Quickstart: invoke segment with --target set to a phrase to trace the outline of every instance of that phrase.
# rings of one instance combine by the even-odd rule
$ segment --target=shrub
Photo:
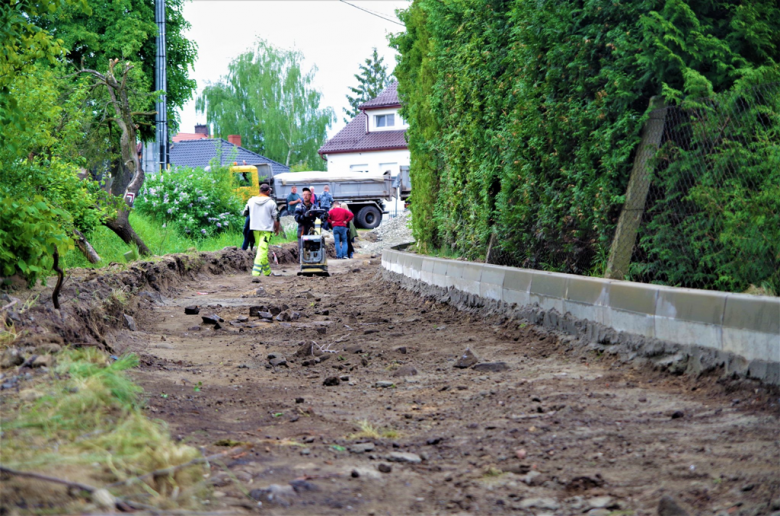
[[[392,39],[401,56],[396,70],[411,153],[413,232],[421,248],[443,247],[472,259],[483,258],[494,234],[493,249],[504,264],[582,274],[598,274],[604,270],[651,96],[663,95],[670,104],[732,90],[739,81],[742,88],[776,79],[780,57],[780,6],[768,0],[747,3],[734,0],[644,0],[621,2],[459,0],[452,2],[414,0],[408,10],[399,13],[407,30]],[[710,261],[711,274],[696,280],[696,287],[713,288],[728,284],[737,289],[744,281],[712,281],[720,277],[735,277],[733,267],[741,267],[745,260],[726,262],[709,251],[702,253],[702,262]],[[759,248],[769,257],[773,246],[765,241],[736,242],[757,217],[734,216],[720,242]],[[690,193],[692,201],[734,207],[745,204],[732,197],[744,194],[732,185],[715,195],[703,185]],[[655,280],[675,284],[691,275],[660,269],[676,265],[673,261],[654,260]],[[690,248],[699,245],[700,231],[681,235]],[[752,206],[768,206],[769,191],[764,199],[756,196]],[[664,257],[675,252],[666,246],[652,251]],[[767,227],[775,222],[766,216]]]
[[[148,176],[136,202],[136,207],[140,213],[151,215],[163,224],[171,224],[180,234],[196,238],[210,237],[220,233],[242,228],[243,220],[241,214],[243,203],[235,192],[234,175],[226,168],[220,168],[207,172],[201,168],[182,167],[166,172]]]
[[[73,248],[73,241],[64,228],[72,223],[72,219],[67,211],[54,208],[38,195],[30,199],[7,197],[0,199],[0,271],[5,277],[20,273],[28,282],[29,286],[33,286],[39,278],[45,282],[46,274],[51,269],[53,262],[52,256],[55,249],[59,248],[64,251]]]

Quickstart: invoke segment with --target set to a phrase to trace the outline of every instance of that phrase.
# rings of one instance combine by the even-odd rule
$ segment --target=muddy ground
[[[279,276],[252,283],[247,273],[203,274],[182,284],[176,297],[166,297],[135,314],[137,329],[117,335],[114,351],[140,353],[143,366],[133,375],[146,391],[149,415],[167,421],[173,434],[211,454],[242,442],[253,448],[227,461],[227,468],[212,466],[214,495],[209,504],[213,509],[270,514],[592,514],[656,514],[660,497],[670,495],[692,514],[757,515],[780,511],[780,431],[777,392],[750,381],[724,381],[715,375],[697,379],[638,368],[613,357],[588,354],[541,328],[460,312],[449,306],[434,303],[380,280],[378,259],[363,258],[331,262],[331,278],[297,278],[293,265],[276,266]],[[454,367],[468,347],[484,362],[504,362],[507,369],[496,365],[462,369]],[[251,308],[290,315],[292,320],[267,322],[249,313]],[[201,319],[212,312],[224,319],[219,330]],[[199,305],[199,315],[184,315],[189,305]]]
[[[144,387],[148,416],[166,421],[174,435],[212,455],[240,445],[223,463],[213,463],[208,480],[214,489],[204,506],[220,513],[405,515],[410,514],[657,514],[659,499],[670,494],[689,514],[766,515],[780,512],[780,392],[752,381],[721,378],[717,371],[703,377],[674,376],[579,348],[571,340],[524,323],[458,311],[382,281],[378,257],[360,256],[354,260],[330,260],[331,278],[297,278],[290,249],[278,249],[277,276],[250,282],[251,257],[238,251],[175,256],[130,266],[78,272],[66,282],[61,313],[52,310],[44,288],[34,307],[13,319],[26,332],[16,345],[29,350],[46,342],[72,342],[103,347],[113,353],[138,352],[142,365],[132,375]],[[455,368],[468,348],[476,354],[477,367]],[[218,328],[201,317],[213,314],[222,319]],[[184,307],[198,305],[200,314],[186,315]]]

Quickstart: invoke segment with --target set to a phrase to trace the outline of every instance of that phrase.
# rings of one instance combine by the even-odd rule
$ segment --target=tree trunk
[[[80,231],[74,229],[74,234],[76,238],[74,239],[75,243],[78,248],[87,259],[91,263],[98,263],[101,259],[94,249],[84,236]]]
[[[149,249],[137,233],[133,229],[128,219],[129,214],[129,210],[123,208],[118,213],[116,219],[112,219],[105,222],[106,227],[107,227],[113,231],[127,244],[135,243],[138,248],[139,254],[143,256],[148,256],[152,254]]]
[[[126,243],[132,242],[136,244],[140,254],[146,256],[152,254],[138,234],[133,230],[129,221],[129,210],[143,185],[145,178],[144,172],[140,165],[136,148],[137,142],[136,126],[128,97],[128,89],[127,80],[129,71],[134,67],[130,63],[125,64],[122,72],[121,81],[116,78],[114,69],[119,59],[109,61],[109,71],[104,75],[93,70],[80,70],[96,77],[99,83],[106,86],[110,97],[115,116],[113,120],[121,130],[120,142],[121,160],[116,169],[110,193],[123,198],[125,205],[118,209],[116,218],[105,222],[105,225],[113,231]]]

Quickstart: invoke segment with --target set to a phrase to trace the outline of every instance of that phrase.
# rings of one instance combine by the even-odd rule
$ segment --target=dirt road
[[[270,514],[352,514],[371,515],[436,514],[656,514],[660,497],[669,494],[692,514],[755,515],[780,511],[780,427],[777,395],[752,382],[718,382],[716,378],[673,377],[619,362],[615,357],[586,354],[545,331],[518,323],[458,312],[451,307],[427,301],[380,280],[378,260],[331,261],[331,278],[298,278],[292,266],[256,285],[245,275],[209,276],[185,285],[180,295],[136,316],[138,331],[122,333],[115,350],[139,352],[143,366],[134,376],[146,390],[150,415],[168,421],[172,433],[210,453],[225,450],[224,445],[252,443],[252,450],[228,462],[228,472],[214,465],[211,480],[215,490],[210,507]],[[506,364],[462,369],[454,367],[469,347],[481,362]],[[249,313],[251,307],[291,315],[291,321],[265,322]],[[221,330],[202,322],[201,316],[214,313],[224,319]],[[184,315],[185,306],[200,305],[200,315]]]

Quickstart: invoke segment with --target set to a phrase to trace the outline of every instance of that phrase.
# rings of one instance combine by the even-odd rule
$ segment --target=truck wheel
[[[280,212],[280,217],[284,217],[290,215],[286,208],[282,208]]]
[[[376,206],[365,206],[359,210],[356,216],[356,222],[357,226],[366,229],[372,229],[377,227],[380,225],[382,218],[382,213]]]

